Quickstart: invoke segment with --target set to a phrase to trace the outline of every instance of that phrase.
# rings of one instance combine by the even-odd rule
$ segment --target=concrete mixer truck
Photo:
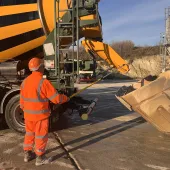
[[[58,1],[50,0],[7,0],[9,1],[3,0],[0,3],[0,96],[0,113],[4,115],[7,123],[10,128],[20,132],[24,132],[24,122],[23,113],[19,106],[19,99],[20,85],[22,82],[30,73],[27,66],[30,59],[34,57],[44,58],[46,69],[44,76],[51,81],[58,91],[65,93],[70,96],[75,93],[74,82],[75,68],[74,60],[75,56],[69,56],[68,61],[64,60],[64,53],[70,51],[75,54],[75,43],[84,37],[82,44],[91,55],[95,53],[123,72],[127,72],[128,68],[125,61],[106,44],[102,43],[102,35],[101,18],[98,9],[98,1],[96,0],[87,1],[81,0],[62,0]],[[64,68],[64,64],[68,64],[72,67],[69,72],[65,72]],[[79,102],[73,100],[74,106]],[[79,68],[78,63],[76,68]]]
[[[79,40],[83,38],[82,45],[89,54],[93,57],[98,56],[107,62],[112,67],[116,68],[120,73],[124,74],[128,72],[129,68],[126,62],[107,44],[103,43],[102,30],[102,21],[99,13],[98,6],[100,0],[18,0],[1,0],[0,3],[0,97],[0,114],[4,115],[7,123],[10,128],[19,132],[24,132],[24,122],[23,113],[19,106],[19,100],[20,86],[22,82],[30,73],[27,66],[30,59],[34,57],[44,58],[46,69],[44,76],[49,80],[50,80],[57,90],[70,96],[76,92],[74,86],[75,66],[74,62],[75,56],[75,49],[77,49],[77,61],[79,56]],[[120,89],[117,97],[124,105],[141,113],[143,113],[143,109],[136,109],[136,103],[139,107],[139,102],[131,102],[131,99],[127,98],[126,95],[130,95],[135,91],[139,91],[134,88],[128,93],[121,93],[125,89]],[[81,107],[86,101],[80,103],[80,100],[75,100],[75,97],[70,107],[78,108],[79,111],[82,112]],[[69,56],[68,60],[65,60],[63,53],[72,51],[72,56]],[[69,72],[64,70],[64,65],[67,64],[72,65]],[[77,76],[79,72],[79,63],[77,62]],[[166,120],[166,126],[170,125]],[[170,131],[167,127],[165,131]],[[147,95],[144,100],[148,99]],[[166,115],[168,115],[167,110],[166,108]],[[169,116],[167,121],[170,121]],[[163,123],[165,122],[162,118]]]

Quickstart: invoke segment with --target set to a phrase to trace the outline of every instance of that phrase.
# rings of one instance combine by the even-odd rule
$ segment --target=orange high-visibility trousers
[[[45,120],[35,121],[31,121],[25,120],[25,126],[26,132],[24,142],[24,151],[33,150],[34,142],[35,144],[35,151],[36,155],[40,156],[44,154],[48,139],[48,133],[49,123],[49,119],[43,119]]]

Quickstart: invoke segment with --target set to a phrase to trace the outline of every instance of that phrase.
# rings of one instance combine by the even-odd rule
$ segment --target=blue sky
[[[159,43],[160,39],[160,34],[161,32],[165,32],[165,8],[167,8],[170,4],[170,0],[100,0],[99,7],[100,14],[102,18],[104,42],[111,43],[109,42],[116,41],[127,40],[131,40],[137,45],[155,45]]]

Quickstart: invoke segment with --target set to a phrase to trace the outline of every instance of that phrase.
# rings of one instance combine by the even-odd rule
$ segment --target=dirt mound
[[[127,59],[127,61],[129,64],[130,70],[128,74],[124,76],[125,75],[121,75],[117,70],[112,70],[113,74],[108,78],[128,78],[126,77],[133,78],[143,78],[149,75],[155,76],[160,74],[162,70],[162,57],[158,56],[159,55],[156,55],[152,56],[148,56],[137,58],[133,60],[129,59]],[[110,67],[109,66],[106,62],[102,61],[98,61],[98,65],[100,69],[99,69],[100,71],[105,70],[106,70]],[[169,67],[170,63],[170,57],[168,58],[167,59],[167,68]]]
[[[162,58],[159,56],[146,56],[144,57],[143,57],[136,59],[132,61],[129,61],[130,70],[128,74],[128,76],[132,77],[133,78],[143,78],[149,75],[159,75],[161,73],[162,69]]]

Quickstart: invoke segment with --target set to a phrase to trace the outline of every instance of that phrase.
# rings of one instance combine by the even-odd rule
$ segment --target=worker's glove
[[[70,100],[69,96],[67,102],[71,101]]]
[[[52,108],[52,110],[56,110],[59,106],[58,104],[54,104]]]

